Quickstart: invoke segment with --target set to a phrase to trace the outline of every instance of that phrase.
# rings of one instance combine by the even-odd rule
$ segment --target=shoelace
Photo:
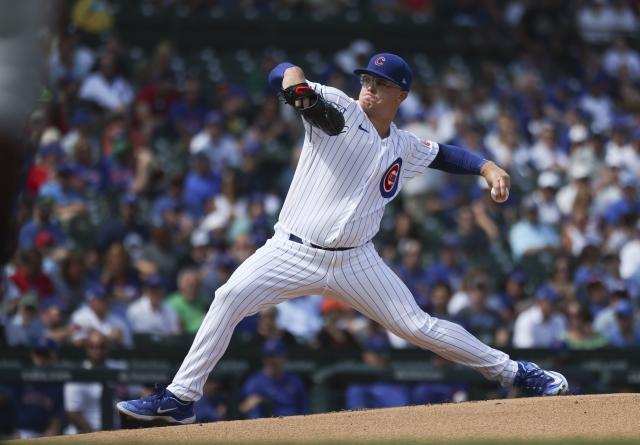
[[[144,398],[143,401],[147,403],[155,403],[156,401],[160,401],[165,395],[166,391],[166,387],[162,385],[156,383],[155,385],[154,383],[154,394]]]
[[[534,369],[525,371],[525,375],[521,378],[517,385],[525,389],[533,391],[540,394],[543,390],[546,383],[550,382],[553,378],[549,376],[540,368],[536,368]]]

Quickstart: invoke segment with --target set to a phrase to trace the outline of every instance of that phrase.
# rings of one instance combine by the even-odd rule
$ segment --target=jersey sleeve
[[[438,153],[439,149],[438,143],[428,140],[422,140],[413,134],[408,132],[403,132],[403,144],[406,150],[406,163],[403,167],[403,179],[408,180],[423,173],[433,161]]]

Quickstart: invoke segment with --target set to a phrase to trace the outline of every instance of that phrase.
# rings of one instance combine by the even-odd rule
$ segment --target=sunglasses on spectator
[[[360,82],[362,86],[367,87],[373,84],[374,88],[395,88],[400,89],[400,87],[394,83],[385,79],[364,74],[360,76]]]

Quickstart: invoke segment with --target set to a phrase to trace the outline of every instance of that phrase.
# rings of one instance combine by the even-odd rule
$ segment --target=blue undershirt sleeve
[[[487,160],[463,148],[445,144],[439,144],[439,150],[436,156],[428,167],[455,174],[472,174],[479,175],[482,167],[487,161]]]
[[[289,68],[296,66],[288,62],[283,62],[278,65],[272,69],[268,77],[269,84],[274,90],[278,92],[282,90],[282,82],[285,70]]]

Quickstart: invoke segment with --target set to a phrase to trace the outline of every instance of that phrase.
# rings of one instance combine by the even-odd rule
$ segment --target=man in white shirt
[[[535,296],[536,302],[534,305],[520,314],[515,321],[513,337],[513,346],[517,348],[547,348],[552,347],[559,339],[561,335],[566,329],[566,317],[556,310],[556,305],[559,295],[549,286],[545,285],[538,289]]]
[[[80,98],[89,101],[94,102],[101,107],[109,111],[118,112],[123,111],[132,101],[134,97],[133,90],[127,80],[117,74],[115,56],[106,54],[100,61],[99,70],[88,76],[82,84],[79,93]]]
[[[102,430],[102,410],[101,403],[103,384],[96,382],[69,382],[64,384],[64,407],[69,424],[64,433],[73,434]],[[97,331],[91,331],[85,343],[85,350],[87,358],[82,364],[83,369],[96,369],[100,368],[117,369],[123,369],[125,364],[108,358],[109,350],[108,339]]]
[[[144,284],[144,293],[139,299],[130,305],[127,311],[127,318],[134,332],[139,333],[163,336],[168,335],[179,334],[180,332],[178,316],[174,309],[165,302],[165,291],[163,287],[163,281],[160,275],[154,274],[145,279]]]
[[[71,317],[72,335],[72,342],[77,346],[82,346],[87,339],[91,331],[97,331],[107,337],[112,344],[117,346],[132,347],[133,343],[130,331],[125,321],[110,309],[110,301],[108,293],[102,286],[96,285],[89,289],[86,295],[87,303],[73,313]]]

